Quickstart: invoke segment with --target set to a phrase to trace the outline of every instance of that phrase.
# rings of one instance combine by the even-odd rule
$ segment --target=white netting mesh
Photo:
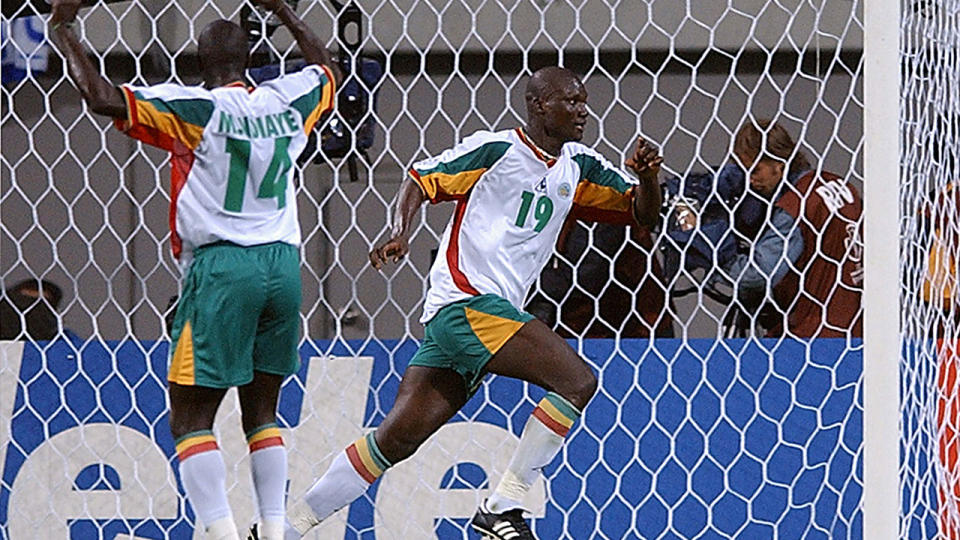
[[[773,118],[790,132],[814,170],[835,173],[838,179],[809,189],[827,203],[848,204],[862,187],[862,8],[859,2],[745,1],[693,3],[587,0],[579,2],[362,0],[362,50],[383,67],[373,111],[360,112],[375,134],[352,179],[348,160],[317,154],[300,171],[298,198],[303,232],[304,368],[286,387],[279,411],[289,439],[292,495],[301,493],[334,452],[380,421],[392,402],[399,375],[423,334],[418,319],[430,262],[452,207],[430,207],[413,235],[409,259],[382,275],[368,265],[366,253],[381,236],[389,204],[408,165],[437,153],[479,128],[506,129],[522,124],[525,79],[535,68],[559,62],[581,73],[588,89],[591,120],[583,139],[618,164],[638,134],[657,144],[665,155],[664,179],[717,170],[730,160],[733,135],[746,118]],[[691,247],[668,230],[674,205],[654,235],[602,225],[573,224],[537,289],[538,314],[577,340],[576,347],[600,373],[601,387],[566,449],[531,495],[541,538],[851,538],[860,537],[860,342],[857,334],[834,340],[806,340],[837,322],[817,311],[820,322],[791,339],[716,340],[721,334],[763,336],[804,305],[821,308],[857,281],[842,282],[836,267],[859,260],[859,212],[842,220],[841,256],[827,250],[827,226],[803,211],[814,206],[798,196],[797,213],[781,236],[800,235],[813,256],[797,255],[782,245],[772,254],[798,283],[785,300],[763,286],[758,297],[729,299],[731,288],[709,280],[733,271],[688,265]],[[47,536],[173,538],[191,534],[194,519],[177,489],[163,397],[166,344],[163,318],[180,278],[168,247],[169,172],[165,153],[133,142],[85,110],[53,51],[47,71],[30,70],[3,83],[0,273],[4,290],[25,279],[47,279],[63,288],[59,340],[37,342],[15,327],[21,344],[3,344],[0,383],[5,458],[0,486],[0,534],[19,540],[18,531],[48,530]],[[465,520],[501,470],[540,390],[497,378],[410,461],[387,473],[376,489],[322,533],[324,538],[466,538]],[[194,44],[201,27],[216,17],[238,19],[242,5],[225,0],[135,0],[90,8],[78,30],[114,83],[198,82]],[[231,467],[231,496],[239,521],[253,512],[235,412],[217,425]],[[36,53],[31,41],[44,26],[27,24],[4,6],[4,61]],[[764,202],[746,227],[720,230],[746,260],[757,254],[757,236],[776,211]],[[333,36],[338,11],[328,2],[300,0],[297,12],[322,36]],[[741,191],[697,213],[721,225],[749,206]],[[799,292],[816,256],[834,270],[819,292]],[[41,303],[4,293],[22,327]],[[297,51],[282,28],[270,41],[278,57],[293,61]],[[352,124],[343,108],[323,127]]]
[[[912,538],[960,538],[960,388],[958,352],[957,264],[960,245],[958,230],[960,160],[960,1],[929,3],[905,3],[901,31],[902,40],[901,187],[901,207],[903,239],[902,292],[903,363],[901,369],[902,434],[900,478],[903,504],[900,536]]]

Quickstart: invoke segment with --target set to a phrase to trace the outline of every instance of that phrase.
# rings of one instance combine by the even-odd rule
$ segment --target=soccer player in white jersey
[[[424,341],[403,376],[394,405],[378,428],[355,442],[336,456],[327,472],[289,511],[288,539],[296,538],[360,495],[389,467],[408,457],[466,403],[488,372],[529,381],[548,390],[529,418],[507,472],[471,521],[474,529],[491,538],[513,540],[534,538],[522,515],[521,502],[542,468],[551,462],[594,392],[598,381],[589,367],[563,339],[519,307],[551,253],[568,213],[583,219],[649,226],[655,223],[661,202],[658,175],[661,157],[641,138],[626,163],[639,177],[639,184],[590,148],[579,143],[587,117],[585,87],[570,70],[550,66],[533,74],[526,88],[527,127],[499,132],[477,132],[438,156],[414,164],[397,197],[388,241],[370,253],[371,263],[378,269],[389,260],[397,261],[406,254],[413,220],[423,202],[457,201],[455,212],[445,231],[431,273],[422,321],[426,324]]]
[[[248,52],[247,36],[238,25],[222,19],[208,24],[199,35],[197,51],[204,85],[193,87],[170,84],[117,87],[99,74],[72,30],[80,0],[54,0],[49,28],[67,62],[70,75],[92,112],[114,118],[116,126],[132,137],[171,152],[171,240],[174,254],[187,268],[173,329],[169,371],[170,426],[179,459],[180,480],[208,539],[239,539],[225,489],[225,466],[212,429],[217,408],[228,388],[238,386],[243,428],[247,435],[259,520],[255,526],[261,539],[281,539],[283,534],[287,458],[275,416],[280,383],[298,368],[299,316],[301,293],[299,262],[300,233],[292,177],[294,163],[319,117],[333,107],[335,66],[322,42],[282,0],[256,0],[257,4],[275,13],[295,38],[309,67],[251,89],[244,83]]]

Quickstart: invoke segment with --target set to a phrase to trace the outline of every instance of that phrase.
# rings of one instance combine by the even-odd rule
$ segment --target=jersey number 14
[[[233,212],[242,212],[246,182],[248,181],[251,143],[247,140],[227,138],[225,149],[230,156],[230,164],[228,176],[228,181],[224,205],[225,210]],[[256,198],[277,198],[277,209],[285,208],[285,197],[287,172],[292,166],[292,161],[289,155],[288,148],[292,137],[282,137],[275,139],[273,156],[262,180]]]

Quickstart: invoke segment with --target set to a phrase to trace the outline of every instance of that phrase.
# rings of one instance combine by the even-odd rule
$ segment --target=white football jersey
[[[322,114],[332,109],[334,102],[334,81],[327,67],[311,65],[298,72],[266,82],[255,88],[248,88],[240,82],[210,90],[173,84],[139,87],[127,85],[122,87],[129,117],[116,121],[117,127],[133,138],[171,152],[171,242],[175,258],[188,260],[193,249],[216,241],[226,241],[245,246],[279,241],[298,246],[301,239],[292,177],[296,159],[305,147],[309,134]]]
[[[521,309],[528,291],[552,253],[563,224],[569,214],[581,219],[628,224],[633,223],[632,192],[634,180],[593,150],[581,144],[571,142],[563,145],[560,155],[554,158],[541,151],[518,129],[498,132],[477,132],[438,156],[415,163],[409,173],[433,203],[455,199],[457,207],[443,235],[437,257],[430,272],[430,281],[421,322],[427,322],[445,305],[474,295],[497,294]]]

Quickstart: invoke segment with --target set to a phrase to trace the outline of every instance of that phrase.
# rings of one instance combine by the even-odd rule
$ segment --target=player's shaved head
[[[552,93],[559,91],[572,82],[582,85],[582,83],[577,75],[572,71],[568,69],[556,66],[548,66],[540,69],[533,73],[527,83],[525,95],[529,109],[532,100],[537,99],[545,99]]]
[[[246,67],[248,56],[248,47],[246,34],[238,24],[221,19],[212,22],[205,26],[198,39],[198,55],[204,80],[209,83],[218,78],[241,78]]]
[[[578,75],[569,69],[555,66],[550,66],[538,70],[532,74],[527,83],[525,96],[527,112],[527,133],[534,141],[549,153],[556,154],[564,143],[581,140],[587,117],[587,92]]]

